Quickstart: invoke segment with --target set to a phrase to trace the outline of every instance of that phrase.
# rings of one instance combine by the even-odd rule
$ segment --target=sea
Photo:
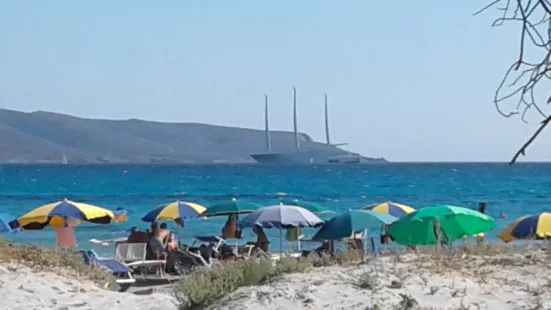
[[[495,236],[505,225],[519,216],[551,210],[551,163],[519,163],[512,165],[497,163],[394,163],[386,165],[310,165],[296,166],[250,165],[72,165],[0,165],[0,212],[5,212],[17,217],[38,206],[66,198],[75,201],[88,203],[112,209],[123,207],[128,211],[128,221],[106,225],[82,224],[75,229],[79,248],[94,248],[103,253],[108,252],[107,248],[90,243],[90,239],[109,239],[134,225],[146,230],[148,224],[140,220],[148,211],[161,204],[177,200],[193,202],[207,206],[234,198],[266,205],[276,205],[280,198],[291,198],[318,203],[337,212],[349,209],[357,209],[376,202],[393,201],[419,208],[439,204],[447,204],[476,209],[478,202],[487,202],[487,213],[496,219],[497,227],[486,235],[489,241],[497,241]],[[216,218],[187,220],[179,233],[184,242],[191,243],[195,234],[219,234],[226,218]],[[40,231],[26,231],[6,236],[15,242],[32,243],[49,246],[55,244],[55,233],[50,227]],[[279,244],[279,231],[269,230],[268,235],[273,244]],[[254,239],[252,232],[244,231],[244,239]],[[305,237],[312,236],[315,230],[306,228]],[[374,229],[370,233],[378,238],[379,231]],[[501,211],[506,215],[505,219],[497,218]],[[330,218],[332,214],[322,215],[323,220]]]

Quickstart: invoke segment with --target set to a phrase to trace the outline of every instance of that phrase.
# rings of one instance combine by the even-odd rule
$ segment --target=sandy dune
[[[209,309],[261,309],[265,310],[286,309],[498,309],[547,309],[551,307],[551,280],[547,280],[550,269],[551,261],[545,252],[541,251],[530,254],[503,254],[483,257],[457,254],[443,255],[405,255],[373,258],[366,263],[347,267],[327,267],[317,268],[308,273],[288,275],[261,286],[241,288],[216,304]],[[150,295],[135,295],[131,293],[120,293],[102,290],[90,282],[71,279],[52,273],[36,272],[27,267],[14,267],[0,264],[0,309],[159,309],[168,310],[177,309],[174,298],[170,294],[170,289],[162,289]]]
[[[150,295],[138,295],[108,291],[98,288],[94,283],[87,281],[81,281],[64,277],[53,273],[35,272],[28,267],[20,266],[16,269],[5,264],[0,266],[0,309],[67,309],[79,309],[84,310],[91,309],[158,309],[168,310],[177,309],[174,298],[166,293],[154,293]]]
[[[319,268],[308,274],[295,274],[262,286],[242,288],[210,309],[262,309],[266,310],[285,309],[469,309],[548,309],[551,305],[551,281],[547,281],[549,266],[540,259],[527,258],[517,255],[514,259],[502,258],[490,258],[456,257],[440,263],[413,256],[397,258],[393,257],[377,258],[366,264],[350,267],[331,267]]]

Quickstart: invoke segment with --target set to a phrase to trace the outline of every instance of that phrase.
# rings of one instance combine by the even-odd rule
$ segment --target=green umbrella
[[[337,240],[349,237],[353,233],[361,231],[385,224],[389,224],[397,220],[396,217],[386,214],[369,210],[348,210],[333,217],[315,234],[312,240]]]
[[[332,211],[316,203],[303,201],[300,201],[296,199],[280,199],[280,203],[288,205],[297,206],[305,209],[313,213],[321,214],[322,213],[334,213],[334,211]]]
[[[411,245],[417,245],[436,244],[434,220],[438,219],[443,236],[442,240],[451,242],[464,236],[469,236],[488,231],[495,226],[494,220],[488,216],[479,212],[469,209],[459,207],[444,205],[438,205],[436,206],[422,208],[403,217],[390,225],[388,232],[394,241],[400,244]]]
[[[230,201],[213,205],[205,210],[201,215],[206,217],[213,216],[221,216],[235,214],[243,214],[250,213],[261,207],[256,204],[249,202],[243,201],[239,201],[234,198]]]

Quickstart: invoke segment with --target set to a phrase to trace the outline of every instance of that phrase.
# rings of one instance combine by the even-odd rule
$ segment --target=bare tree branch
[[[520,155],[525,155],[527,149],[531,144],[546,127],[551,120],[551,116],[544,112],[551,101],[551,42],[551,0],[495,0],[473,14],[477,15],[495,7],[501,12],[499,17],[493,22],[492,27],[502,26],[506,23],[520,23],[520,32],[519,49],[517,58],[508,68],[494,95],[494,103],[498,112],[503,116],[507,118],[518,115],[523,122],[527,122],[525,116],[533,109],[543,120],[537,130],[531,137],[519,150],[509,164],[515,163]],[[516,103],[512,109],[508,104],[513,99]],[[545,97],[538,100],[538,94]]]
[[[517,151],[512,159],[509,164],[511,165],[515,163],[517,159],[520,155],[525,155],[525,152],[527,148],[538,136],[549,123],[551,121],[551,117],[547,117],[544,121],[542,121],[538,129],[537,130],[525,144]]]

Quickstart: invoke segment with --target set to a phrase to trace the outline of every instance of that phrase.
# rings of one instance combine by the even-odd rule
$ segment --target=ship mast
[[[326,144],[329,146],[331,146],[330,139],[329,129],[328,110],[328,101],[327,94],[323,94],[325,95],[325,126],[326,140]]]
[[[268,151],[271,152],[271,142],[269,129],[269,125],[268,106],[268,96],[269,95],[265,94],[265,129],[266,143]]]
[[[298,134],[297,117],[297,113],[296,94],[296,89],[297,88],[293,87],[293,113],[294,127],[295,145],[297,150],[300,149],[299,137]]]

